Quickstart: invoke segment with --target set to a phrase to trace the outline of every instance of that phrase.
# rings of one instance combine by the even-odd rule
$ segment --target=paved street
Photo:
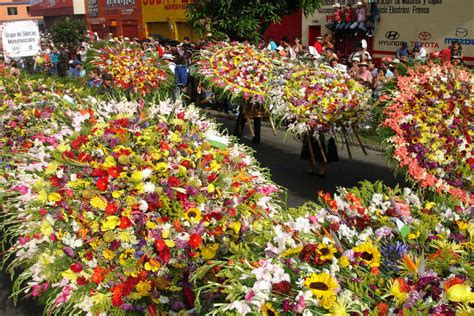
[[[353,186],[365,179],[372,181],[380,180],[389,185],[403,184],[403,180],[395,178],[389,169],[382,153],[369,150],[369,155],[365,156],[360,148],[352,147],[353,160],[349,159],[346,149],[342,150],[338,144],[340,162],[329,165],[326,178],[322,179],[302,174],[307,167],[307,162],[299,159],[301,143],[288,134],[282,131],[278,131],[275,137],[269,127],[262,127],[262,143],[256,146],[250,142],[250,137],[247,127],[242,141],[254,149],[256,157],[263,167],[270,169],[273,181],[288,189],[288,204],[293,207],[300,205],[306,201],[316,199],[316,192],[320,190],[334,192],[338,186]],[[0,316],[34,316],[41,315],[43,309],[31,300],[21,300],[16,308],[9,297],[12,286],[8,276],[3,273],[0,277]],[[219,117],[218,121],[222,123],[224,128],[232,130],[235,121]]]

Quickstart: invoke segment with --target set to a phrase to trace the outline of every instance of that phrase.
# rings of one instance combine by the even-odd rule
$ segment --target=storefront
[[[87,0],[87,14],[86,18],[89,29],[98,34],[100,38],[107,38],[110,33],[112,37],[123,36],[131,39],[144,37],[144,30],[141,18],[140,0]]]
[[[192,39],[195,35],[189,26],[187,25],[186,8],[189,3],[193,2],[193,0],[142,0],[142,14],[143,20],[146,30],[147,36],[151,36],[182,41],[184,37],[188,37]]]
[[[31,0],[31,5],[29,10],[29,14],[33,17],[44,17],[45,28],[50,28],[54,23],[58,19],[67,16],[82,19],[84,18],[85,10],[85,5],[84,0],[55,0],[57,1],[49,0]]]

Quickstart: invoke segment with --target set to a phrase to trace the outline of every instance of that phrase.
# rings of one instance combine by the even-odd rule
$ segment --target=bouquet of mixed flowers
[[[255,103],[263,104],[268,91],[268,83],[272,75],[274,64],[273,57],[268,53],[255,47],[251,44],[234,42],[230,43],[222,42],[213,44],[201,50],[195,61],[194,74],[215,90],[220,95],[226,95],[232,98],[241,99]]]
[[[55,314],[106,313],[117,315],[135,311],[156,315],[158,311],[176,312],[193,309],[194,295],[192,285],[189,281],[195,269],[211,259],[219,259],[239,251],[241,242],[259,230],[252,226],[278,212],[280,207],[276,201],[279,190],[257,166],[255,161],[244,149],[218,133],[214,124],[200,117],[197,109],[192,107],[186,109],[166,101],[146,108],[134,103],[99,104],[93,113],[83,115],[69,140],[58,145],[51,155],[51,159],[29,191],[22,192],[27,203],[15,213],[7,214],[3,223],[7,236],[17,236],[17,241],[7,253],[6,260],[11,259],[9,271],[20,268],[24,271],[17,277],[15,287],[27,294],[42,299],[46,304],[47,311]]]
[[[431,64],[427,65],[418,65],[408,70],[407,75],[398,77],[397,88],[389,97],[389,103],[384,111],[386,116],[383,126],[387,127],[390,132],[385,140],[392,150],[392,156],[399,167],[404,169],[411,180],[425,188],[440,193],[447,193],[457,198],[474,203],[473,189],[474,151],[474,110],[473,77],[468,70],[447,65]]]
[[[208,285],[201,290],[214,295],[214,304],[210,303],[211,314],[220,315],[225,313],[275,315],[383,315],[418,315],[423,314],[472,315],[474,301],[472,256],[474,233],[474,224],[469,207],[449,201],[423,201],[409,189],[390,189],[380,184],[362,183],[361,188],[341,189],[334,195],[319,193],[320,203],[310,203],[280,216],[273,226],[272,233],[261,238],[260,244],[265,245],[265,250],[254,250],[234,256],[230,261],[214,261],[207,266],[200,267],[196,276],[207,280]]]
[[[174,82],[174,76],[169,70],[162,60],[144,51],[138,47],[133,45],[127,45],[123,43],[115,43],[117,44],[91,49],[87,59],[87,68],[98,68],[104,73],[112,74],[115,87],[125,92],[139,97],[143,97],[154,94],[167,93],[171,88]]]
[[[370,92],[348,75],[335,70],[325,65],[290,64],[277,71],[281,74],[276,76],[272,82],[269,98],[271,113],[278,119],[290,122],[289,131],[299,135],[311,132],[317,133],[326,132],[334,128],[344,128],[349,129],[366,119],[370,109]]]

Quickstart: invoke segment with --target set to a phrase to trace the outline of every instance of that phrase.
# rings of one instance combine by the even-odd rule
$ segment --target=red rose
[[[118,205],[114,202],[110,203],[108,203],[107,208],[106,206],[105,212],[110,215],[116,214],[118,211]]]
[[[83,269],[82,265],[79,263],[73,263],[70,267],[70,268],[74,273],[78,273],[82,271]]]
[[[96,183],[96,186],[99,190],[104,191],[107,189],[108,183],[108,178],[106,177],[102,177],[98,179]]]
[[[194,233],[190,235],[189,243],[188,241],[190,247],[194,249],[197,249],[202,243],[202,237],[198,234]]]

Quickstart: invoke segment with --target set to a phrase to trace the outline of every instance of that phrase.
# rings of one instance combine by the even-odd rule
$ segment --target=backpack
[[[175,70],[176,84],[179,86],[187,86],[188,80],[188,73],[186,65],[180,64],[178,66],[177,64]]]

